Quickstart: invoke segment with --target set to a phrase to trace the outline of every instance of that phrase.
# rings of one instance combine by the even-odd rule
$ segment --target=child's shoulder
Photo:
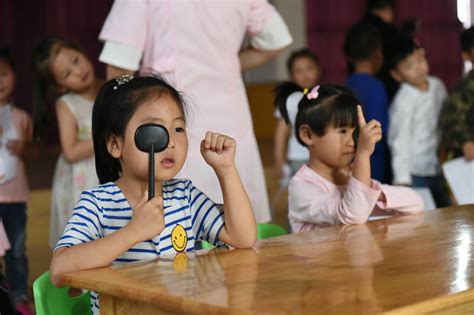
[[[313,185],[318,186],[326,180],[320,175],[315,171],[309,167],[306,164],[301,167],[291,179],[290,181],[290,185]]]
[[[25,110],[15,105],[12,105],[11,108],[12,115],[13,115],[21,119],[30,119],[31,117],[29,113]]]
[[[434,88],[438,88],[440,87],[445,88],[445,86],[441,79],[435,76],[430,75],[429,77],[428,75],[428,81],[436,87]]]
[[[81,199],[86,199],[91,200],[96,203],[107,202],[121,202],[125,201],[123,194],[120,188],[113,182],[107,182],[109,183],[102,184],[86,190],[82,192]]]
[[[290,109],[296,108],[297,110],[298,106],[299,102],[300,102],[304,95],[304,93],[299,91],[297,91],[292,93],[287,97],[286,102],[287,111],[288,110],[292,110]]]
[[[165,194],[182,195],[189,193],[189,189],[190,190],[194,187],[191,180],[189,179],[172,179],[163,183],[163,193]]]

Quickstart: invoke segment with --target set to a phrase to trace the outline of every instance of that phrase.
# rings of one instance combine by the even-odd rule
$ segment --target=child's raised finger
[[[365,118],[363,114],[363,111],[361,105],[357,105],[357,109],[358,121],[359,127],[362,128],[366,126],[367,124]]]

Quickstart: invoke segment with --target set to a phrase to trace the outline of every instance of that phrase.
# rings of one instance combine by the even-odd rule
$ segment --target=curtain
[[[401,24],[404,20],[417,17],[421,22],[421,31],[417,37],[427,53],[427,57],[430,64],[430,73],[441,78],[449,89],[462,75],[462,64],[459,37],[461,25],[457,18],[455,0],[393,0],[397,26]],[[323,82],[343,84],[347,77],[347,64],[342,50],[345,34],[350,26],[361,19],[365,12],[366,0],[353,0],[349,1],[339,0],[324,1],[320,0],[306,0],[306,11],[308,46],[319,55],[324,71]]]

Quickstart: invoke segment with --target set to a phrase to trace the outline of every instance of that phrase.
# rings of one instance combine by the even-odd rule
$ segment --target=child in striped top
[[[188,179],[173,179],[186,161],[188,142],[186,134],[186,108],[180,93],[161,78],[153,76],[144,76],[131,79],[123,78],[107,81],[100,91],[94,105],[92,123],[96,168],[101,185],[83,192],[70,220],[56,246],[50,269],[52,281],[59,287],[62,273],[105,266],[115,263],[152,259],[162,255],[193,251],[195,240],[205,240],[213,244],[225,243],[238,248],[252,247],[256,240],[256,224],[251,205],[234,163],[236,144],[231,137],[208,131],[202,141],[200,151],[207,164],[214,169],[219,180],[224,198],[224,206],[222,211]],[[136,129],[144,123],[158,123],[167,128],[170,138],[167,149],[155,155],[155,197],[148,201],[147,185],[148,181],[148,154],[140,151],[135,145],[134,136]],[[98,314],[99,306],[97,296],[94,292],[91,296],[91,306],[94,314]]]

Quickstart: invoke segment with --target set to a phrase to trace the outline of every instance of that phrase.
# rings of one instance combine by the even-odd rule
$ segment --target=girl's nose
[[[175,147],[175,143],[173,138],[171,135],[169,138],[168,148],[167,146],[168,149],[173,149]]]
[[[355,139],[354,134],[351,134],[348,138],[346,144],[347,142],[347,146],[352,147],[356,146],[355,145]]]

